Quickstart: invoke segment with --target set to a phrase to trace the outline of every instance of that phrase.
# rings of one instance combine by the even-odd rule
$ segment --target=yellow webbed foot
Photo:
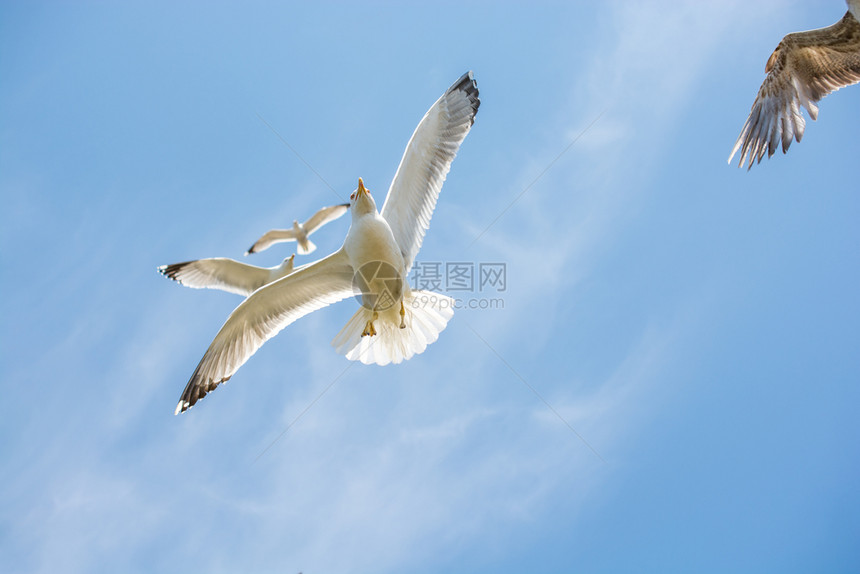
[[[361,335],[362,337],[367,336],[375,336],[377,333],[372,321],[368,321],[366,324],[365,328]]]
[[[367,321],[364,331],[362,333],[361,337],[368,336],[376,336],[377,332],[373,324],[378,318],[378,313],[374,311],[373,315],[371,320]]]

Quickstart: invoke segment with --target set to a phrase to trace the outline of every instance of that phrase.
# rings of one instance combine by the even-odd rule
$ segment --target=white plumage
[[[363,304],[331,343],[349,359],[378,364],[398,363],[424,351],[428,345],[436,340],[453,314],[453,301],[444,295],[410,290],[406,278],[425,235],[440,191],[454,157],[473,124],[480,102],[472,72],[461,77],[427,112],[412,135],[391,186],[381,214],[361,178],[351,198],[352,222],[343,246],[334,253],[256,290],[232,312],[199,363],[183,392],[175,412],[183,412],[235,373],[265,342],[297,319],[315,310],[356,294]]]
[[[279,265],[269,268],[257,267],[226,258],[211,258],[166,265],[158,267],[158,271],[167,277],[187,287],[217,289],[241,295],[248,296],[262,286],[284,277],[293,271],[295,255],[291,255]]]
[[[316,245],[309,240],[309,236],[324,225],[341,217],[347,212],[350,203],[325,207],[319,210],[304,223],[294,220],[292,229],[274,229],[267,232],[251,246],[245,254],[257,253],[265,250],[277,243],[291,241],[297,241],[297,252],[302,255],[311,253],[316,249]]]

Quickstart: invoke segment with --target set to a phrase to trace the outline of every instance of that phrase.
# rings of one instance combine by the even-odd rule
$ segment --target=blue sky
[[[808,1],[619,2],[489,3],[283,5],[279,3],[4,3],[0,9],[0,233],[3,276],[0,539],[3,572],[843,572],[860,570],[860,296],[860,194],[850,175],[857,166],[860,88],[847,88],[826,98],[800,144],[747,172],[725,164],[761,81],[765,61],[784,33],[832,24],[845,13],[843,3]],[[237,258],[262,233],[346,198],[361,175],[371,190],[384,194],[414,126],[437,97],[468,68],[474,70],[483,104],[445,185],[419,260],[431,262],[505,262],[507,290],[467,296],[502,298],[503,309],[459,309],[437,342],[405,364],[382,368],[349,363],[328,344],[356,308],[350,300],[303,318],[268,343],[224,386],[180,418],[172,412],[190,373],[238,298],[226,293],[185,289],[156,274],[157,265],[214,255]],[[321,256],[339,247],[349,225],[345,217],[313,236]],[[273,266],[292,251],[282,244],[248,261]],[[300,153],[324,181],[299,160],[263,120]]]

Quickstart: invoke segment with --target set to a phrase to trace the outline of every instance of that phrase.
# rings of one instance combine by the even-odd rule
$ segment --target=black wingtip
[[[446,93],[450,93],[456,91],[461,91],[465,93],[469,99],[473,111],[471,123],[474,124],[474,118],[478,111],[480,104],[479,92],[473,72],[470,70],[465,73],[448,89]]]
[[[200,364],[198,366],[185,388],[175,409],[174,415],[178,415],[190,409],[198,402],[220,385],[225,383],[231,379],[232,375],[223,378],[216,382],[210,379],[207,383],[199,383],[199,374]]]
[[[181,283],[181,281],[176,277],[179,272],[187,265],[193,261],[184,262],[159,266],[157,269],[157,271],[166,277],[177,282]]]
[[[451,87],[448,91],[452,91],[457,90],[464,89],[464,87],[467,83],[471,83],[474,88],[477,89],[476,83],[475,83],[473,71],[469,70],[460,77]]]

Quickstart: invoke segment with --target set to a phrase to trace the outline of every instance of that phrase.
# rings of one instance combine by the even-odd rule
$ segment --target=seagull
[[[156,269],[165,276],[187,287],[218,289],[247,297],[262,286],[279,279],[293,272],[295,253],[287,258],[279,265],[269,268],[257,267],[226,258],[208,258],[160,266]]]
[[[739,167],[748,160],[748,171],[754,162],[759,163],[766,153],[771,158],[781,142],[782,152],[786,153],[793,139],[800,142],[804,133],[805,121],[800,110],[801,104],[814,121],[818,115],[817,102],[833,91],[860,82],[860,0],[847,0],[848,10],[842,19],[829,27],[790,34],[784,37],[768,60],[765,70],[767,75],[752,106],[750,113],[728,159],[729,165],[736,152],[740,149]]]
[[[331,342],[337,352],[366,364],[396,364],[422,352],[436,340],[453,315],[454,299],[437,293],[410,289],[406,279],[422,243],[440,192],[456,153],[473,125],[480,103],[477,85],[471,71],[463,75],[433,104],[417,126],[405,150],[381,211],[361,178],[350,198],[351,224],[342,247],[333,253],[255,291],[232,312],[201,359],[187,384],[175,409],[175,415],[183,412],[232,376],[264,343],[293,322],[316,310],[354,295],[362,305]]]
[[[316,245],[307,238],[322,226],[344,215],[348,210],[350,202],[322,208],[302,224],[294,219],[292,229],[274,229],[267,232],[251,246],[245,254],[257,253],[268,249],[271,245],[282,242],[291,241],[297,241],[297,252],[303,255],[311,253],[316,249]]]

